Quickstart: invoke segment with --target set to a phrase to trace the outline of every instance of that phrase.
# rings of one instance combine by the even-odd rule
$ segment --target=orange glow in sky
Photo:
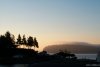
[[[54,44],[64,43],[76,41],[79,42],[86,42],[99,44],[100,42],[100,0],[8,0],[0,0],[0,34],[4,34],[8,30],[17,37],[19,33],[22,35],[26,34],[26,37],[30,36],[37,37],[37,39],[39,43],[40,48],[37,50],[41,50],[40,51],[46,46]]]

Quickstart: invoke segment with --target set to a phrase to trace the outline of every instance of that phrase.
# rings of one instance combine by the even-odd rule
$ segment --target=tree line
[[[16,41],[15,40],[15,36],[8,31],[3,35],[0,35],[0,48],[16,48],[18,46],[22,45],[26,45],[26,46],[31,48],[33,46],[37,48],[39,48],[38,42],[35,36],[34,38],[31,36],[30,35],[27,39],[24,34],[22,38],[20,34],[19,34]],[[16,44],[17,44],[17,45],[16,46]]]

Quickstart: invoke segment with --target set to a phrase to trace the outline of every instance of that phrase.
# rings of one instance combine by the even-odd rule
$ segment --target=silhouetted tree
[[[22,44],[22,40],[20,35],[19,33],[17,40],[16,44],[17,43],[18,44]]]
[[[15,37],[16,36],[12,35],[13,42],[15,45]]]
[[[34,46],[34,44],[33,37],[29,36],[29,38],[27,40],[27,44],[29,47]]]
[[[1,35],[0,38],[0,48],[15,48],[15,42],[13,38],[13,36],[12,38],[10,32],[6,32],[5,35]]]
[[[35,47],[39,48],[38,43],[36,37],[34,39],[34,47]]]
[[[15,44],[14,37],[12,34],[12,38],[10,32],[8,30],[5,34],[6,41],[5,39],[6,43],[7,45],[8,43],[8,48],[15,48]]]
[[[24,34],[23,36],[22,42],[25,46],[27,43],[26,38]]]
[[[35,47],[39,48],[38,43],[36,37],[35,37],[33,41],[33,37],[29,36],[28,40],[27,41],[27,45],[31,47],[34,46],[35,49]]]
[[[5,58],[6,57],[11,58],[17,55],[17,54],[21,54],[27,56],[32,56],[36,54],[36,52],[32,50],[22,49],[18,49],[21,47],[17,48],[15,48],[19,46],[20,45],[15,45],[15,37],[14,35],[10,34],[10,32],[6,32],[5,35],[1,35],[0,38],[0,57],[4,57]],[[22,39],[19,33],[17,40],[16,44],[17,43],[18,44],[28,45],[29,49],[30,48],[33,46],[38,48],[39,46],[38,47],[38,43],[36,39],[35,37],[33,41],[33,37],[29,36],[29,37],[26,41],[26,38],[24,34]]]

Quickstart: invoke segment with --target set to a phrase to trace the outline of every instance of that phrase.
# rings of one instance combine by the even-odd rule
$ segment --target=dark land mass
[[[88,50],[89,53],[91,51],[93,53],[92,49],[93,50],[100,51],[98,49],[100,48],[98,47],[91,46],[83,45],[85,46],[81,45],[78,45],[77,47],[77,44],[75,48],[74,44],[72,47],[69,47],[65,45],[59,45],[61,47],[58,47],[57,45],[46,48],[45,47],[45,51],[39,52],[33,49],[30,48],[33,47],[39,48],[38,42],[36,38],[37,37],[33,38],[32,36],[29,36],[27,39],[24,34],[22,39],[20,34],[19,34],[17,39],[17,43],[16,40],[15,42],[14,35],[10,34],[10,32],[6,32],[6,34],[5,35],[1,35],[0,38],[0,65],[8,65],[10,67],[9,65],[20,64],[28,64],[28,66],[26,67],[48,67],[46,66],[51,67],[76,67],[74,66],[79,67],[77,66],[82,67],[86,67],[88,63],[89,64],[98,64],[100,63],[95,60],[85,59],[77,59],[77,58],[73,51],[77,51],[78,53],[81,52],[82,54],[82,50],[85,54]],[[52,55],[48,54],[49,51],[51,51],[55,52],[53,51],[58,49],[57,48],[59,49],[57,50],[63,50],[58,52],[56,53],[55,53]],[[27,49],[25,48],[20,48],[18,47],[23,45],[27,47]],[[67,49],[69,51],[71,52],[63,51]],[[69,50],[68,48],[72,49],[73,47],[73,50]],[[47,53],[47,49],[49,50]],[[64,48],[65,47],[67,48]]]
[[[92,44],[81,42],[76,42],[74,43],[66,44],[52,45],[46,47],[42,50],[49,52],[47,53],[56,53],[60,51],[61,50],[66,51],[70,51],[71,53],[82,54],[97,54],[100,50],[100,45],[98,44]]]
[[[59,52],[52,55],[49,55],[46,51],[38,52],[34,50],[30,49],[25,49],[15,48],[17,49],[9,48],[11,49],[6,49],[6,51],[4,52],[8,51],[8,53],[4,53],[4,55],[2,51],[5,49],[1,49],[0,51],[2,52],[2,55],[0,55],[0,64],[3,65],[7,65],[11,64],[9,65],[20,64],[30,64],[26,67],[40,67],[41,66],[48,67],[46,66],[51,67],[56,67],[54,66],[61,67],[74,67],[75,66],[86,67],[87,64],[91,64],[89,65],[94,64],[98,64],[99,66],[99,62],[95,61],[97,60],[83,59],[76,59],[78,58],[74,55],[76,54],[71,53]]]

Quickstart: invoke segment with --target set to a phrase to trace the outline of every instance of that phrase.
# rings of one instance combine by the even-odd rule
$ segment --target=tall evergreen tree
[[[8,30],[5,34],[6,39],[7,39],[6,43],[8,43],[10,49],[11,48],[15,48],[15,42],[13,38],[14,37],[10,37],[13,36]]]
[[[16,36],[12,35],[13,42],[15,45],[15,37]]]
[[[18,44],[22,44],[22,39],[19,33],[17,40],[16,44],[17,43]]]
[[[39,48],[38,43],[36,37],[34,39],[34,47],[35,47]]]
[[[29,47],[34,46],[34,44],[33,37],[29,36],[29,38],[27,40],[27,44]]]
[[[22,42],[25,46],[27,43],[26,38],[24,34],[23,36]]]

